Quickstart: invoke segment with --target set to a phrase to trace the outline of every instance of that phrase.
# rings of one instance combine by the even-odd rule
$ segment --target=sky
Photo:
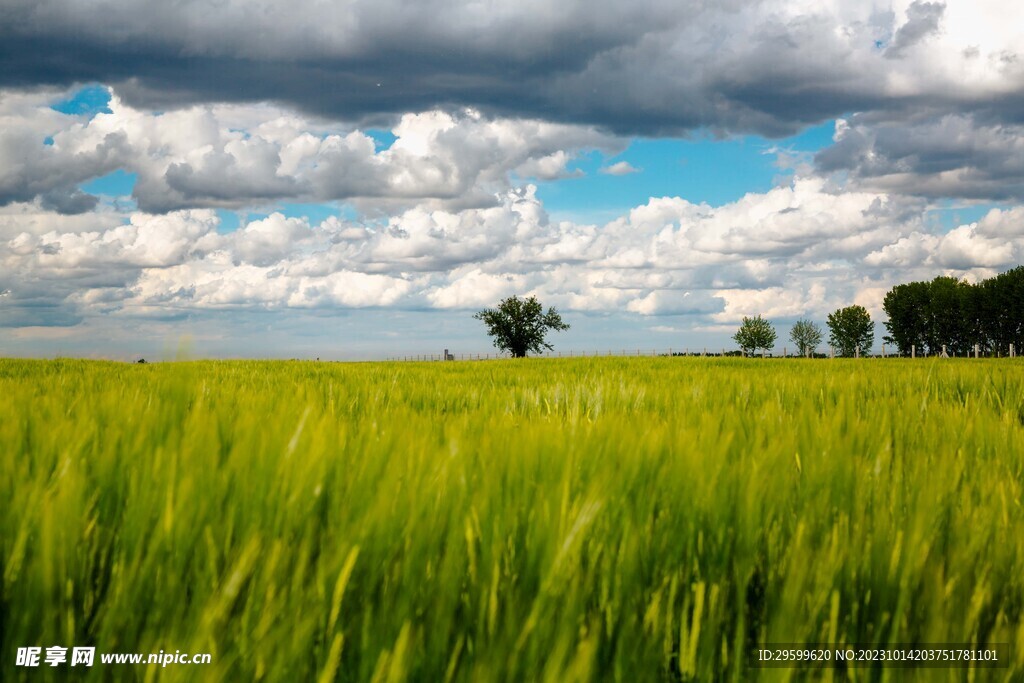
[[[0,355],[162,359],[182,357],[377,359],[424,354],[494,352],[484,327],[471,315],[512,295],[533,296],[557,308],[572,328],[551,339],[563,353],[733,348],[731,338],[743,316],[763,315],[773,321],[784,348],[792,322],[805,317],[823,325],[829,312],[854,303],[869,309],[881,344],[884,293],[898,283],[949,275],[977,282],[1024,262],[1024,5],[997,0],[931,2],[824,0],[521,1],[383,0],[326,3],[319,0],[6,0],[0,4]]]

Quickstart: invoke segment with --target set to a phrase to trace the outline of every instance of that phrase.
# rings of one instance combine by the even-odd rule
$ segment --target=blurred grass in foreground
[[[55,672],[72,680],[463,681],[556,681],[805,680],[801,669],[752,670],[746,665],[750,649],[769,642],[1013,644],[1010,669],[849,670],[834,680],[1021,680],[1024,675],[1024,362],[1003,360],[836,361],[648,358],[602,358],[451,363],[190,362],[142,366],[80,361],[0,361],[0,657],[0,679],[39,680],[54,672],[13,667],[17,646],[96,646],[98,652],[211,652],[211,666],[104,666]]]

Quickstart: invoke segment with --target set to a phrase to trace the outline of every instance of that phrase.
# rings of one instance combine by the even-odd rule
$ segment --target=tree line
[[[914,282],[898,285],[886,294],[883,307],[889,319],[885,324],[889,333],[884,340],[895,345],[902,354],[909,354],[913,345],[920,352],[926,349],[929,354],[940,354],[944,345],[950,355],[963,355],[971,352],[976,344],[985,353],[1008,355],[1010,343],[1020,352],[1024,343],[1024,265],[974,284],[946,276],[937,277],[929,282]]]
[[[909,355],[913,352],[931,355],[946,354],[960,356],[970,354],[976,346],[984,354],[1009,355],[1010,344],[1019,352],[1024,346],[1024,265],[975,284],[943,275],[930,281],[904,283],[893,287],[884,297],[883,308],[889,319],[883,323],[888,333],[882,338],[885,343],[892,344],[901,355]],[[874,323],[864,307],[856,305],[839,309],[828,316],[829,343],[839,356],[868,355],[874,342]],[[741,326],[733,338],[746,355],[775,347],[777,335],[770,322],[759,315],[752,318],[744,317]],[[790,336],[800,355],[813,355],[823,339],[822,330],[811,320],[799,320],[792,328]]]

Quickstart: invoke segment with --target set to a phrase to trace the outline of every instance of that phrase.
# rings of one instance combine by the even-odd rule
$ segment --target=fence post
[[[835,357],[834,348],[831,344],[830,346],[830,358],[834,359]]]
[[[912,345],[911,348],[911,357],[912,359],[916,358],[916,345]]]
[[[1015,356],[1015,348],[1013,343],[1009,344],[1009,356],[1012,358],[1016,357]]]
[[[860,358],[860,346],[858,343],[855,348],[855,358]]]
[[[979,359],[979,344],[975,344],[974,347],[974,355],[975,359]]]

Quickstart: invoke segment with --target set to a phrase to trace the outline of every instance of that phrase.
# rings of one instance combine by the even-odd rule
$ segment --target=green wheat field
[[[87,361],[0,361],[0,680],[423,681],[1024,681],[1024,360],[789,360],[674,358],[580,358],[444,363],[180,362],[140,365]],[[1010,645],[1006,668],[752,668],[752,651],[773,643]],[[98,652],[201,652],[213,655],[207,666],[100,666],[52,671],[14,667],[17,647],[95,646]]]

